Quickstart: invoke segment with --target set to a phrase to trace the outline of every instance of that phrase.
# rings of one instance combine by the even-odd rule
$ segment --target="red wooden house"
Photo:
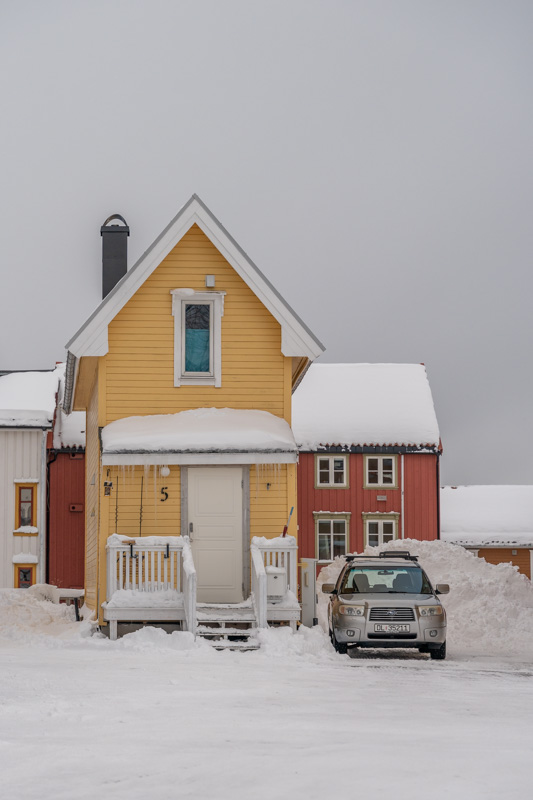
[[[439,431],[426,371],[423,365],[397,364],[313,364],[294,394],[292,427],[300,450],[298,474],[298,518],[300,555],[326,564],[337,556],[349,552],[361,552],[368,546],[376,546],[397,538],[439,539],[439,459],[441,452]]]

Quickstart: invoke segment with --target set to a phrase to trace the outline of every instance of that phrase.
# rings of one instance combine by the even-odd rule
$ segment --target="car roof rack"
[[[411,555],[409,551],[385,551],[379,553],[379,558],[403,558],[409,560],[418,561],[418,556]]]
[[[350,562],[354,560],[375,560],[391,558],[392,559],[402,559],[418,562],[418,556],[411,555],[409,551],[386,551],[380,553],[376,556],[349,554],[344,556],[346,562]]]

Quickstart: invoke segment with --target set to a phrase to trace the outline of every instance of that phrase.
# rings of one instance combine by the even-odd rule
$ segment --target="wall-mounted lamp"
[[[113,485],[112,481],[104,481],[104,495],[106,496],[110,496]]]
[[[271,483],[266,482],[268,483],[266,485],[267,491],[270,490],[271,486]]]

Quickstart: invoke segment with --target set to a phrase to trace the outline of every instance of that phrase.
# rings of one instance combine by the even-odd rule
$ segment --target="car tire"
[[[439,647],[434,649],[430,649],[430,656],[432,660],[444,660],[446,657],[446,642],[443,642]]]
[[[330,638],[333,646],[336,652],[340,654],[347,654],[348,650],[348,644],[337,641],[333,631],[330,630]]]
[[[419,652],[420,653],[425,654],[429,653],[429,649],[428,645],[422,645],[418,648]]]

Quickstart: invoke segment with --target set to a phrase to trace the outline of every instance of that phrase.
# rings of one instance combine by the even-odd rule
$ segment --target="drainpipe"
[[[404,539],[405,537],[404,508],[404,455],[402,452],[401,457],[401,538]]]
[[[46,454],[46,449],[48,430],[42,430],[41,461],[39,491],[39,512],[38,527],[40,535],[39,558],[39,583],[46,583],[46,559],[47,555],[46,546],[47,531],[46,520],[46,483],[47,477]]]
[[[437,537],[438,541],[441,538],[440,533],[440,452],[437,452],[436,472],[437,494]]]
[[[50,554],[50,544],[49,540],[50,530],[50,466],[57,460],[58,454],[58,450],[53,449],[46,453],[47,460],[46,464],[46,519],[47,541],[46,556],[47,560],[46,567],[46,582],[49,582],[50,570],[49,560]]]

